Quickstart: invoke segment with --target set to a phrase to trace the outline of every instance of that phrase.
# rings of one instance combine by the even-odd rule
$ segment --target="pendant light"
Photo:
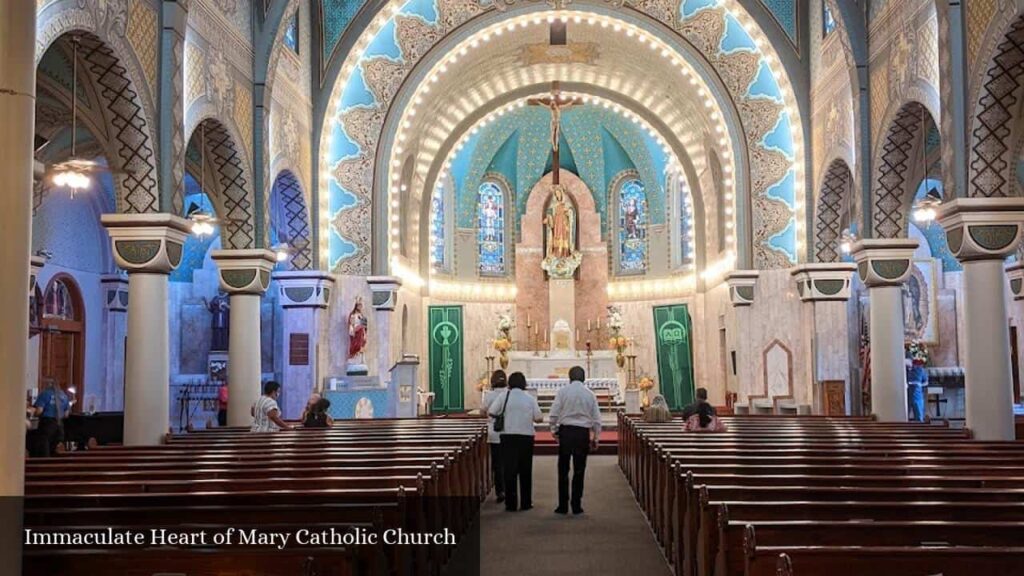
[[[87,189],[91,183],[89,176],[77,166],[76,153],[77,129],[77,78],[79,38],[75,35],[72,39],[73,50],[72,65],[71,111],[72,115],[71,150],[71,157],[69,161],[62,164],[51,180],[56,186],[68,189],[73,199],[77,192]]]

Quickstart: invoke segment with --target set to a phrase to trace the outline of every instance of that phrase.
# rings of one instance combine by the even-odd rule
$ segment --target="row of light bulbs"
[[[622,281],[616,281],[607,283],[607,294],[610,300],[617,301],[673,297],[693,292],[696,286],[694,274],[687,274],[661,279]]]
[[[487,282],[474,282],[470,283],[445,281],[440,279],[432,278],[429,283],[430,289],[430,296],[434,298],[461,301],[499,302],[511,302],[515,300],[517,293],[516,284]]]

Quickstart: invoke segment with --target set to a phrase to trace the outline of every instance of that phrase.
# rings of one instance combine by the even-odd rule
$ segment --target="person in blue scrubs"
[[[48,457],[54,454],[57,447],[63,440],[63,423],[70,411],[73,401],[67,392],[66,392],[52,380],[47,383],[47,387],[39,394],[33,405],[39,418],[39,431],[46,440],[44,456]]]

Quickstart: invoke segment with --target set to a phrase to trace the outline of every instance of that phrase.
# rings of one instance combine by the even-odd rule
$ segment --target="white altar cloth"
[[[568,384],[569,379],[544,378],[542,379],[527,379],[527,388],[539,391],[549,391],[556,392],[559,388]],[[595,378],[584,381],[584,385],[593,390],[601,389],[610,391],[614,396],[618,396],[618,380],[613,378]]]

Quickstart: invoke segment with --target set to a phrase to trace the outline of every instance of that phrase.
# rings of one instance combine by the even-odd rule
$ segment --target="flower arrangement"
[[[923,342],[918,339],[912,339],[907,343],[906,350],[912,362],[916,366],[925,366],[929,359],[929,352],[927,347]]]
[[[493,341],[493,348],[500,353],[504,352],[508,352],[511,348],[512,344],[508,338],[503,336],[503,337],[498,338]]]
[[[620,369],[625,365],[625,357],[624,353],[628,344],[628,339],[622,334],[623,322],[621,312],[617,306],[609,305],[607,308],[608,313],[607,322],[611,335],[609,338],[610,347],[616,351],[616,362]]]
[[[486,375],[481,377],[476,384],[476,390],[479,392],[483,392],[489,389],[489,379]]]
[[[649,391],[654,387],[655,382],[651,377],[644,375],[646,376],[641,377],[637,384],[638,389],[641,391],[641,402],[642,406],[646,407],[650,405]]]

